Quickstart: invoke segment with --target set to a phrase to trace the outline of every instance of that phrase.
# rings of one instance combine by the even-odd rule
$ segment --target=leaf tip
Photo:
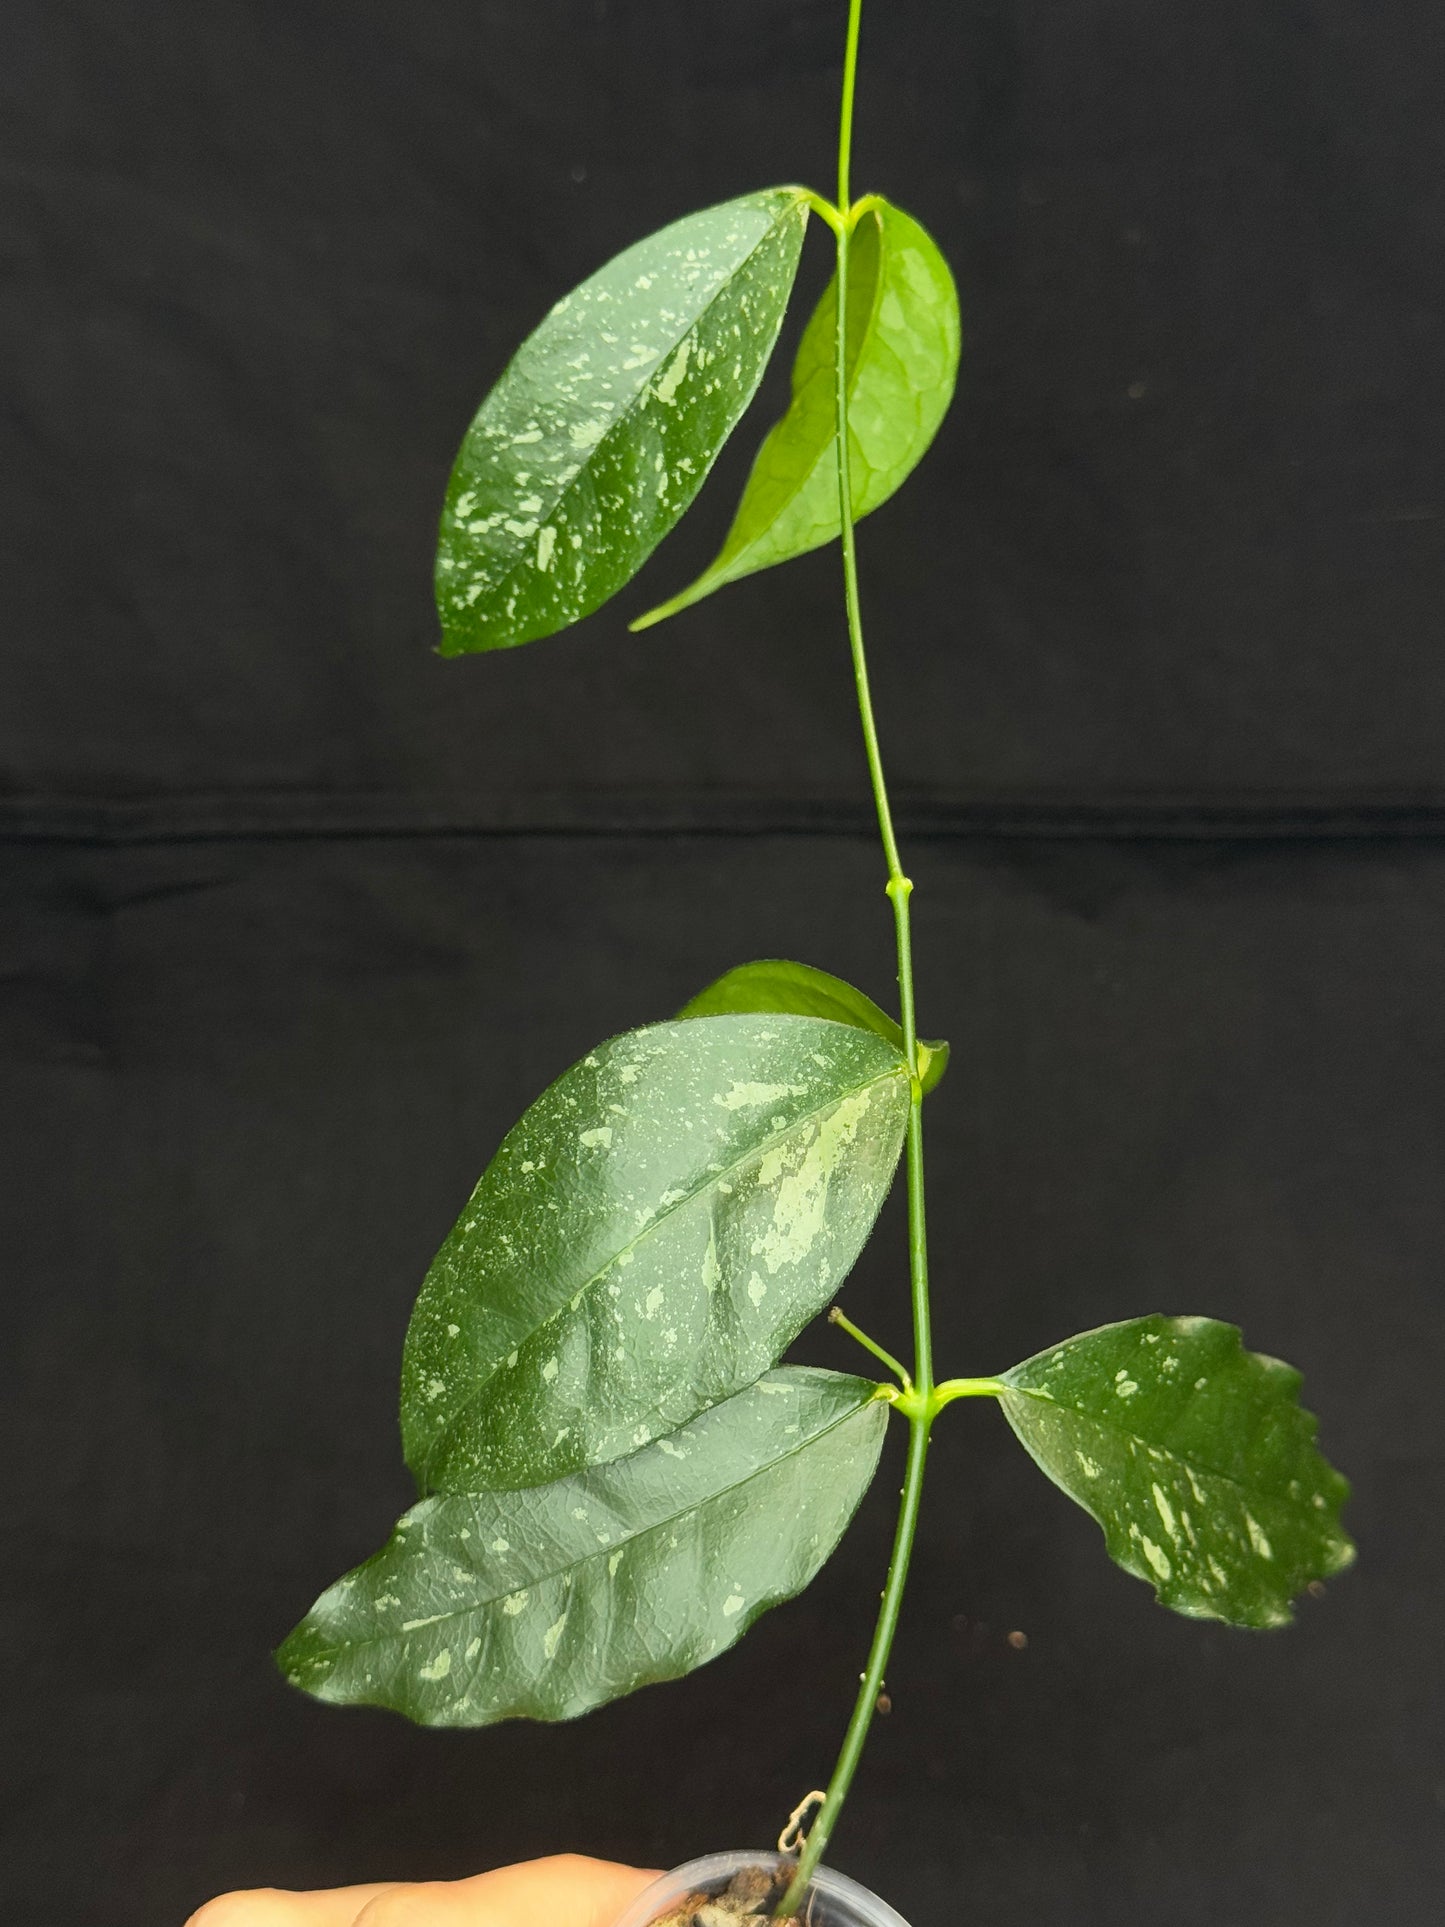
[[[673,611],[671,603],[665,603],[631,620],[627,625],[629,633],[636,634],[649,629],[667,618]]]

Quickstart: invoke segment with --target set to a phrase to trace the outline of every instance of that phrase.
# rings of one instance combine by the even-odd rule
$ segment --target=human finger
[[[359,1915],[371,1901],[393,1888],[397,1883],[373,1883],[306,1892],[270,1888],[234,1891],[213,1898],[190,1917],[185,1927],[353,1927]]]
[[[391,1887],[367,1903],[356,1918],[355,1927],[612,1927],[638,1894],[658,1876],[654,1872],[569,1854],[504,1867],[457,1882]]]

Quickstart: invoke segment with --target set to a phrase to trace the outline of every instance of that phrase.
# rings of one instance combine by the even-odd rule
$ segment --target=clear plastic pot
[[[785,1857],[773,1851],[743,1851],[713,1853],[676,1868],[646,1889],[616,1923],[616,1927],[648,1927],[690,1893],[719,1894],[739,1871],[752,1866],[780,1872],[785,1868]],[[827,1867],[817,1870],[802,1915],[814,1927],[909,1927],[899,1914],[869,1890]]]

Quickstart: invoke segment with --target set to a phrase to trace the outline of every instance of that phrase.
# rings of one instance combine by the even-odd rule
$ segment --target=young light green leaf
[[[663,1024],[612,1039],[562,1076],[509,1132],[425,1279],[407,1335],[402,1384],[402,1440],[420,1490],[464,1491],[531,1486],[629,1453],[757,1379],[829,1300],[853,1263],[889,1188],[900,1152],[909,1100],[906,1060],[884,1038],[812,1017],[732,1015]]]
[[[1300,1375],[1278,1360],[1244,1350],[1237,1327],[1207,1319],[1152,1315],[1099,1328],[1030,1359],[1002,1375],[1004,1413],[1044,1472],[1102,1525],[1110,1554],[1123,1568],[1153,1584],[1160,1602],[1182,1613],[1254,1628],[1289,1622],[1291,1599],[1311,1582],[1351,1564],[1355,1551],[1339,1520],[1349,1483],[1315,1449],[1316,1420],[1297,1404]]]
[[[616,257],[557,305],[522,346],[475,416],[454,466],[442,519],[435,578],[445,655],[508,647],[554,633],[595,609],[626,583],[690,505],[722,445],[751,399],[776,341],[797,265],[808,208],[800,190],[785,188],[749,195],[679,221]]]
[[[786,1012],[824,1018],[873,1032],[903,1050],[902,1028],[865,994],[840,979],[814,967],[775,959],[753,962],[730,970],[688,1002],[678,1014],[683,1018],[736,1013]],[[947,1066],[950,1046],[943,1040],[918,1040],[918,1063],[922,1089],[928,1093],[942,1077]]]
[[[652,1682],[680,1676],[730,1647],[763,1611],[802,1590],[829,1556],[874,1475],[889,1407],[866,1380],[810,1369],[779,1370],[628,1458],[525,1491],[454,1495],[424,1500],[403,1517],[386,1547],[327,1591],[278,1652],[278,1664],[292,1683],[323,1700],[384,1706],[429,1725],[476,1726],[511,1717],[567,1719]]]
[[[960,345],[959,305],[951,272],[933,240],[916,221],[879,198],[860,217],[850,240],[847,342],[851,471],[854,519],[870,513],[894,493],[927,450],[949,405],[955,385]],[[639,630],[680,611],[727,583],[820,546],[840,534],[836,456],[836,352],[837,298],[835,278],[809,321],[795,361],[790,409],[764,439],[731,529],[718,557],[693,585],[630,625]]]

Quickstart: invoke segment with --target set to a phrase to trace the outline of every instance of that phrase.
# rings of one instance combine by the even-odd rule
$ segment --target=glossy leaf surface
[[[933,240],[916,221],[881,200],[856,225],[850,242],[847,334],[851,471],[854,519],[864,517],[893,494],[928,449],[954,391],[960,348],[959,309],[951,272]],[[836,461],[836,352],[837,296],[835,277],[809,322],[795,361],[790,409],[768,434],[755,461],[731,530],[717,559],[691,587],[631,625],[641,629],[689,606],[728,582],[819,547],[840,534]]]
[[[556,632],[598,607],[627,582],[691,503],[726,438],[753,396],[775,342],[796,270],[808,209],[798,189],[784,188],[743,197],[677,222],[616,257],[557,305],[522,346],[475,416],[454,466],[442,519],[435,578],[445,654],[509,647]]]
[[[386,1548],[327,1591],[277,1655],[291,1682],[324,1700],[386,1706],[428,1725],[478,1725],[514,1716],[566,1719],[648,1683],[680,1676],[731,1646],[764,1610],[803,1589],[832,1551],[875,1471],[888,1410],[868,1381],[816,1370],[780,1370],[628,1458],[525,1491],[425,1499],[403,1517]]]
[[[1244,1350],[1236,1327],[1211,1320],[1152,1315],[1104,1327],[1066,1342],[1002,1374],[1004,1411],[1024,1444],[1047,1474],[1099,1522],[1116,1563],[1152,1584],[1160,1602],[1180,1612],[1258,1628],[1289,1622],[1291,1598],[1312,1581],[1343,1570],[1355,1554],[1339,1520],[1348,1485],[1315,1447],[1316,1420],[1298,1405],[1299,1374],[1281,1361]]]
[[[697,995],[678,1013],[682,1018],[748,1012],[773,1012],[809,1015],[849,1024],[887,1038],[901,1051],[903,1047],[902,1027],[871,999],[841,979],[813,967],[784,960],[762,960],[734,968]],[[947,1066],[950,1046],[942,1040],[917,1040],[920,1080],[925,1093],[935,1087]]]
[[[504,1141],[425,1279],[406,1340],[401,1417],[407,1460],[424,1492],[531,1486],[626,1454],[757,1379],[828,1300],[851,1267],[887,1192],[899,1156],[909,1100],[906,1061],[889,1042],[858,1029],[803,1016],[731,1015],[664,1024],[612,1039],[567,1072],[528,1110]]]

